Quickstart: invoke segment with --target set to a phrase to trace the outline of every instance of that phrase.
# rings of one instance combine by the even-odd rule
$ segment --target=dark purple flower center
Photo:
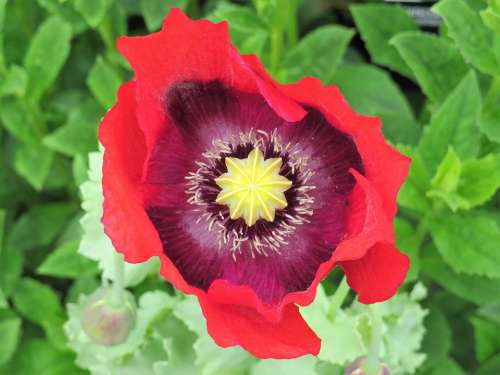
[[[261,96],[229,89],[220,81],[207,82],[182,82],[170,88],[165,98],[169,122],[154,149],[148,164],[145,189],[147,211],[163,242],[165,254],[171,259],[189,284],[207,290],[215,279],[225,279],[235,284],[250,286],[265,303],[274,303],[288,293],[307,289],[313,279],[320,264],[328,260],[344,235],[347,199],[354,185],[354,179],[349,172],[350,167],[363,172],[361,161],[352,139],[332,126],[319,111],[308,107],[308,114],[301,122],[289,123],[278,117]],[[221,189],[214,180],[227,172],[226,158],[244,159],[256,148],[261,150],[265,159],[281,158],[282,162],[279,174],[293,183],[284,193],[287,203],[285,208],[276,210],[273,222],[261,219],[249,226],[242,218],[231,219],[227,205],[215,202]]]

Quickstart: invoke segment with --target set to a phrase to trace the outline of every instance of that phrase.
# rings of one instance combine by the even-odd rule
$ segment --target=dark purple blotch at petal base
[[[219,81],[205,82],[182,82],[170,88],[165,96],[165,108],[168,114],[169,122],[154,149],[148,164],[145,185],[147,211],[162,240],[165,254],[171,259],[187,282],[206,291],[215,279],[225,279],[235,284],[251,286],[264,303],[276,303],[288,293],[307,289],[313,280],[319,265],[329,259],[344,234],[347,199],[354,185],[354,179],[348,171],[351,167],[363,173],[360,157],[351,138],[334,128],[319,111],[308,107],[308,114],[301,122],[289,123],[277,116],[261,96],[232,90]],[[241,140],[241,135],[258,133],[275,135],[274,142],[279,142],[282,151],[289,143],[291,152],[277,151],[271,141],[263,146],[266,158],[280,156],[284,159],[281,174],[293,181],[293,187],[285,194],[288,204],[287,208],[277,212],[275,222],[271,223],[260,220],[251,228],[244,228],[247,237],[265,236],[285,223],[293,228],[276,250],[268,248],[258,254],[249,247],[250,240],[242,243],[235,254],[233,242],[224,243],[218,230],[222,226],[239,229],[246,225],[240,220],[212,221],[212,226],[206,219],[207,215],[224,216],[225,207],[214,202],[220,188],[210,180],[226,171],[224,158],[228,156],[245,158],[253,146]],[[232,145],[230,151],[225,151],[205,173],[198,198],[204,205],[190,203],[188,176],[200,169],[199,163],[206,163],[206,151],[217,151],[214,140]],[[304,200],[301,187],[308,186],[308,209],[311,213],[300,225],[286,220],[299,212]],[[291,160],[301,158],[307,161],[296,164],[301,168],[291,168]],[[307,174],[307,182],[302,178]]]

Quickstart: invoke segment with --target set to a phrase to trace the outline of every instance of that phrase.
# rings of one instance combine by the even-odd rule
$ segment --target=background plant
[[[378,354],[394,374],[500,374],[500,361],[500,147],[500,2],[496,0],[441,0],[431,9],[444,20],[439,30],[422,31],[402,7],[388,4],[317,0],[196,1],[192,0],[0,0],[0,374],[205,374],[293,374],[339,374],[358,357],[366,355],[377,340]],[[157,274],[158,266],[154,260],[141,265],[124,265],[100,227],[101,204],[100,171],[102,160],[95,135],[100,118],[114,102],[116,90],[133,73],[114,48],[116,36],[157,30],[170,6],[181,7],[192,17],[229,21],[232,40],[242,53],[256,53],[275,77],[286,83],[311,74],[340,87],[350,104],[361,113],[381,117],[385,135],[394,145],[413,159],[410,175],[399,196],[400,209],[396,222],[397,245],[413,259],[410,273],[398,296],[376,307],[376,313],[355,302],[338,272],[324,281],[314,305],[304,309],[307,320],[324,340],[319,358],[307,357],[288,361],[256,360],[238,348],[219,349],[207,335],[201,314],[192,299],[179,295]],[[95,343],[84,333],[82,325],[86,302],[98,287],[128,288],[137,304],[127,341],[107,348]]]

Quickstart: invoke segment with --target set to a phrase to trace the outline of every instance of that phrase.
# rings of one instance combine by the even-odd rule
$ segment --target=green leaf
[[[46,19],[38,29],[30,44],[24,60],[24,65],[29,77],[28,84],[27,95],[33,102],[37,102],[45,91],[52,85],[69,54],[70,49],[71,29],[69,24],[57,17],[51,17]]]
[[[161,25],[163,20],[166,16],[169,11],[172,7],[176,7],[185,10],[188,2],[187,0],[139,0],[141,12],[142,12],[147,27],[149,31],[155,31],[159,29]]]
[[[16,288],[16,292],[13,296],[13,301],[16,308],[25,318],[32,322],[43,326],[46,323],[51,321],[55,316],[60,318],[63,314],[58,295],[46,284],[44,284],[36,280],[28,278],[23,278],[18,284]]]
[[[431,182],[431,188],[427,193],[427,197],[442,199],[455,213],[459,208],[466,209],[470,208],[468,202],[456,192],[460,179],[462,168],[462,163],[453,150],[453,147],[450,146],[446,155],[439,165],[436,173]]]
[[[325,293],[321,285],[318,289],[314,303],[307,307],[300,309],[303,317],[313,330],[319,334],[322,341],[321,351],[318,356],[319,359],[330,363],[343,365],[353,361],[358,357],[364,354],[364,348],[361,339],[356,333],[360,317],[348,315],[342,310],[338,311],[333,322],[328,318],[328,314],[330,302]]]
[[[474,328],[475,348],[476,355],[479,362],[483,363],[496,354],[497,352],[500,353],[500,325],[494,323],[487,320],[476,317],[472,317],[471,322]]]
[[[486,109],[484,105],[479,122],[479,127],[484,134],[493,142],[500,143],[500,126],[497,125],[500,123],[500,96],[499,94],[497,100],[491,108],[487,108]]]
[[[39,144],[39,131],[40,131],[32,120],[27,112],[26,106],[18,99],[14,98],[5,98],[0,101],[0,119],[3,126],[10,134],[18,140],[28,144]]]
[[[492,358],[481,366],[474,375],[492,375],[500,373],[500,353],[498,353]]]
[[[429,124],[424,130],[423,135],[418,148],[418,151],[429,173],[434,174],[438,165],[445,155],[449,146],[453,147],[458,157],[463,160],[473,157],[478,154],[480,135],[477,130],[476,123],[478,117],[481,104],[481,98],[475,73],[469,72],[455,89],[447,98],[441,106],[433,115]]]
[[[481,11],[480,15],[484,24],[492,30],[493,30],[498,34],[496,35],[500,35],[500,9],[495,9],[492,3],[492,6],[491,6],[486,9]]]
[[[364,41],[373,61],[378,64],[388,67],[412,79],[412,72],[398,53],[394,47],[388,43],[395,35],[405,31],[413,31],[417,30],[417,26],[413,18],[407,14],[402,7],[392,5],[376,4],[366,4],[364,5],[355,5],[350,8],[357,27]],[[381,20],[390,20],[390,22],[381,22]]]
[[[460,367],[453,359],[448,358],[438,363],[430,372],[422,373],[422,375],[445,375],[443,374],[450,375],[465,375],[465,373]]]
[[[252,375],[317,375],[315,368],[315,366],[318,361],[314,356],[305,356],[297,359],[291,359],[286,361],[280,360],[273,360],[271,359],[259,361],[252,369],[250,373]]]
[[[187,326],[189,330],[197,334],[198,338],[193,346],[196,354],[196,364],[201,370],[201,375],[243,375],[248,373],[248,368],[255,360],[249,354],[239,347],[224,348],[222,351],[207,334],[205,322],[198,301],[193,297],[189,297],[176,304],[173,312],[175,317],[180,320]]]
[[[107,10],[111,3],[111,0],[75,0],[74,3],[75,8],[79,11],[88,24],[93,28],[96,28],[101,22],[106,13]]]
[[[458,191],[459,195],[465,199],[468,203],[469,208],[483,204],[493,197],[493,196],[500,187],[500,154],[491,154],[479,159],[466,160],[463,164],[462,171]]]
[[[3,249],[4,236],[6,223],[6,215],[7,211],[3,209],[0,209],[0,254],[2,253]]]
[[[74,355],[71,353],[59,351],[47,342],[40,339],[31,339],[24,342],[8,366],[5,374],[28,375],[85,375],[87,373],[77,367],[74,362]],[[0,368],[0,373],[2,373]]]
[[[70,241],[52,251],[38,268],[36,273],[43,275],[65,278],[77,279],[86,275],[92,275],[98,272],[95,263],[85,258],[77,253],[79,245],[79,241]]]
[[[285,73],[287,82],[295,81],[306,76],[313,76],[318,78],[325,84],[330,83],[352,37],[355,33],[350,29],[336,25],[318,27],[313,31],[305,36],[297,45],[289,50],[284,57],[281,68]]]
[[[95,98],[99,101],[104,108],[109,108],[116,102],[116,94],[122,81],[120,77],[104,59],[99,55],[90,71],[86,81]]]
[[[422,347],[427,356],[426,360],[421,369],[427,369],[432,368],[437,365],[442,361],[446,360],[452,347],[452,332],[446,317],[440,310],[433,308],[425,319],[425,324],[426,332],[422,343]]]
[[[31,186],[37,190],[41,190],[45,183],[46,178],[49,174],[53,159],[53,152],[40,143],[36,144],[18,144],[15,152],[14,167],[17,173],[27,181],[29,182]]]
[[[384,135],[395,143],[416,144],[420,136],[420,128],[416,121],[412,110],[404,95],[386,72],[374,66],[366,64],[341,64],[337,70],[332,83],[339,87],[343,94],[356,111],[366,115],[378,116],[382,119]]]
[[[456,272],[491,277],[500,277],[500,269],[497,264],[500,264],[500,253],[498,250],[498,244],[500,244],[500,226],[491,218],[478,212],[460,214],[442,214],[431,219],[430,223],[431,234],[438,249],[443,258]]]
[[[43,143],[52,150],[56,151],[68,156],[74,156],[78,154],[86,155],[90,152],[97,150],[97,128],[102,111],[97,102],[92,99],[88,99],[77,107],[75,110],[70,113],[68,120],[65,124],[43,139]]]
[[[461,173],[462,167],[461,161],[456,154],[451,146],[450,146],[446,155],[439,165],[436,173],[431,181],[431,186],[435,189],[440,190],[444,192],[453,192],[457,189]]]
[[[5,63],[3,35],[4,35],[4,29],[5,9],[7,0],[0,0],[0,72],[5,69]]]
[[[6,364],[10,360],[14,353],[18,345],[19,340],[21,331],[21,319],[9,310],[4,310],[0,309],[0,347],[2,348],[0,351],[0,367]]]
[[[494,53],[494,34],[482,22],[479,13],[473,10],[462,0],[443,0],[433,6],[432,10],[439,14],[444,20],[451,36],[455,41],[465,58],[481,71],[487,74],[496,75],[500,74],[500,63]]]
[[[48,13],[58,17],[68,22],[71,26],[73,33],[76,34],[80,33],[88,28],[87,24],[80,13],[75,9],[74,5],[74,1],[48,0],[37,0],[38,4],[45,9]]]
[[[417,151],[405,146],[399,145],[399,150],[403,153],[411,158],[412,162],[410,166],[409,174],[398,195],[398,204],[404,207],[412,210],[420,214],[424,214],[431,209],[430,203],[426,196],[426,193],[430,187],[430,177],[428,172],[426,169],[422,158]]]
[[[4,80],[0,84],[0,96],[4,96],[11,95],[20,97],[24,96],[26,89],[28,78],[26,72],[23,68],[16,65],[12,65],[9,69]]]
[[[406,32],[396,35],[390,42],[397,50],[404,60],[412,70],[419,84],[426,95],[430,99],[434,102],[439,104],[443,102],[466,74],[468,69],[462,57],[457,49],[450,43],[443,39],[428,33],[418,32]]]
[[[44,204],[34,205],[25,213],[20,217],[10,231],[8,237],[7,246],[18,250],[26,250],[35,247],[39,247],[49,245],[57,236],[68,223],[70,217],[75,213],[76,207],[70,203],[42,203]]]
[[[64,328],[71,348],[77,355],[76,363],[81,367],[89,370],[95,374],[120,374],[125,373],[134,374],[138,373],[153,374],[152,368],[153,364],[150,358],[146,358],[149,369],[146,373],[142,371],[136,372],[133,366],[137,359],[133,357],[145,355],[142,350],[147,344],[146,338],[150,336],[155,323],[160,323],[166,320],[168,311],[172,309],[175,302],[172,297],[161,291],[151,291],[142,295],[139,301],[136,323],[125,342],[121,344],[107,347],[104,351],[102,345],[94,343],[82,330],[82,315],[87,303],[88,296],[81,296],[77,304],[68,304],[68,311],[69,319]],[[129,364],[131,367],[128,372],[123,371]]]
[[[421,271],[430,277],[444,288],[454,294],[463,299],[479,305],[486,303],[500,302],[500,296],[498,292],[500,289],[500,279],[492,279],[480,276],[455,273],[452,269],[445,264],[443,260],[435,255],[421,259]],[[423,252],[428,253],[432,253],[438,251],[434,248],[428,248]]]
[[[414,229],[409,222],[400,217],[396,217],[394,224],[396,235],[396,247],[410,257],[410,269],[404,280],[408,282],[414,280],[418,277],[419,269],[420,268],[419,263],[418,244],[416,238],[416,234]]]
[[[101,181],[102,181],[102,158],[103,156],[101,152],[89,153],[89,180],[83,183],[80,187],[83,200],[82,206],[85,211],[85,215],[81,219],[82,228],[84,233],[78,250],[79,254],[98,262],[99,267],[103,273],[103,277],[112,280],[115,278],[115,256],[116,252],[109,238],[105,234],[101,221],[103,200]],[[157,272],[158,268],[158,259],[153,258],[146,262],[137,264],[125,263],[125,286],[133,286],[138,284],[152,272]]]

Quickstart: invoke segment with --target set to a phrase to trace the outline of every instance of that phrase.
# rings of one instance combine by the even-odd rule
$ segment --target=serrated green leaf
[[[97,268],[94,262],[92,262],[77,253],[79,245],[79,241],[70,241],[52,251],[38,268],[36,273],[43,275],[64,278],[70,278],[74,279],[88,275],[92,275],[97,273]]]
[[[318,287],[317,293],[314,303],[307,307],[301,309],[301,313],[306,321],[313,330],[319,334],[322,341],[321,350],[318,356],[319,359],[334,364],[344,365],[355,360],[359,356],[363,355],[365,351],[361,340],[356,333],[358,324],[360,317],[357,315],[354,316],[346,314],[343,310],[338,310],[334,322],[330,321],[328,317],[329,301],[322,287]]]
[[[18,144],[15,151],[14,168],[16,172],[28,182],[31,186],[37,190],[41,190],[45,183],[46,179],[49,174],[54,155],[52,151],[45,147],[41,142],[37,144]]]
[[[54,316],[61,317],[62,315],[62,308],[57,294],[46,284],[44,284],[36,280],[28,278],[23,278],[17,285],[15,294],[13,296],[13,301],[16,308],[23,317],[36,324],[43,325],[52,320]]]
[[[500,289],[500,279],[492,279],[485,277],[475,275],[461,274],[454,272],[450,267],[446,265],[442,259],[436,256],[421,258],[421,271],[430,277],[444,288],[454,294],[463,299],[479,305],[486,303],[500,302],[500,296],[498,292]],[[436,248],[427,248],[424,252],[429,253],[436,252]]]
[[[479,159],[464,161],[458,191],[459,195],[465,199],[468,203],[470,208],[487,202],[496,192],[500,187],[500,154],[491,154]]]
[[[121,374],[128,370],[130,374],[142,373],[153,374],[153,366],[154,362],[152,358],[140,358],[145,354],[142,350],[148,346],[147,338],[153,329],[153,325],[161,323],[168,319],[166,312],[172,309],[175,303],[172,297],[162,291],[150,291],[141,296],[137,313],[136,324],[123,344],[108,347],[104,351],[102,345],[94,343],[82,330],[81,318],[87,301],[88,296],[81,296],[77,304],[68,304],[68,311],[69,319],[64,328],[69,341],[69,345],[77,355],[76,363],[83,368],[89,369],[92,373],[103,374]],[[146,366],[147,373],[142,368],[136,371],[135,366]],[[163,351],[162,360],[166,359]],[[192,349],[189,346],[186,350]]]
[[[103,156],[101,152],[89,153],[89,180],[83,183],[80,187],[83,201],[82,206],[85,211],[85,215],[81,218],[81,225],[84,233],[78,250],[79,254],[98,262],[99,267],[103,273],[103,277],[112,280],[115,278],[115,256],[116,252],[109,238],[105,234],[101,221],[102,213],[103,196],[101,183],[102,177],[102,158]],[[137,264],[125,263],[125,286],[133,286],[138,284],[151,273],[158,270],[158,258],[153,258],[146,262]]]
[[[429,125],[425,128],[418,148],[418,152],[429,173],[434,174],[439,163],[446,154],[449,146],[453,147],[456,153],[461,160],[465,160],[478,155],[480,135],[476,126],[481,104],[481,98],[475,73],[469,72],[433,115]]]
[[[417,80],[427,97],[437,104],[442,103],[458,84],[468,71],[468,68],[458,50],[450,43],[443,39],[428,33],[418,32],[406,32],[396,35],[390,42],[395,47],[406,63],[412,70]]]
[[[433,6],[432,10],[439,14],[444,20],[451,36],[455,41],[465,58],[481,71],[487,74],[496,75],[500,74],[500,63],[494,53],[494,39],[495,35],[482,22],[479,14],[473,10],[462,0],[443,0]]]
[[[42,25],[38,28],[37,32],[31,41],[24,60],[24,66],[29,77],[28,82],[27,95],[33,102],[37,102],[45,91],[52,85],[69,54],[70,49],[71,29],[69,24],[57,17],[51,17],[46,19]]]
[[[140,8],[145,21],[147,27],[149,31],[154,31],[158,30],[161,25],[163,20],[166,16],[172,7],[176,7],[184,10],[186,8],[188,1],[186,0],[139,0]]]
[[[443,258],[456,272],[491,277],[500,277],[500,269],[497,264],[500,264],[500,253],[498,250],[498,244],[500,244],[500,227],[493,219],[484,214],[472,212],[471,213],[455,214],[442,214],[431,219],[430,224],[431,234],[438,249]]]
[[[74,3],[75,8],[77,9],[86,21],[92,28],[96,28],[101,22],[106,13],[106,12],[112,1],[113,0],[75,0]]]
[[[354,34],[352,30],[342,26],[334,25],[320,27],[308,34],[294,47],[287,52],[280,67],[285,73],[287,82],[295,81],[306,76],[313,76],[318,78],[325,84],[330,83],[350,41]]]
[[[101,104],[105,108],[109,108],[116,102],[116,94],[122,81],[120,77],[104,59],[100,56],[98,56],[93,66],[88,75],[86,83],[92,92],[94,96]]]
[[[332,83],[339,87],[343,94],[356,111],[366,115],[371,115],[381,117],[383,124],[383,131],[385,136],[395,143],[416,144],[420,135],[420,127],[417,123],[411,108],[406,98],[388,74],[384,71],[368,64],[341,64],[337,70]]]
[[[176,318],[180,320],[193,332],[197,334],[198,338],[193,346],[196,354],[196,364],[200,369],[200,375],[243,375],[248,373],[248,367],[256,361],[249,354],[239,347],[234,347],[222,349],[214,343],[212,339],[207,335],[205,320],[202,314],[198,301],[193,297],[189,297],[176,304],[173,312]]]
[[[0,367],[6,364],[10,360],[14,353],[18,345],[21,333],[21,319],[12,312],[8,310],[4,310],[0,309],[0,347],[2,348],[0,351]]]
[[[441,199],[455,212],[458,208],[466,209],[469,207],[468,202],[456,192],[460,179],[462,168],[462,163],[455,153],[452,146],[450,146],[446,155],[439,165],[435,174],[431,182],[431,188],[427,193],[428,197]]]
[[[274,360],[261,360],[253,367],[250,373],[252,375],[317,375],[315,367],[318,361],[314,356],[306,356],[296,359],[291,359],[286,361]]]
[[[447,153],[444,158],[439,165],[437,169],[436,173],[431,181],[431,185],[434,189],[438,189],[447,192],[453,192],[457,189],[459,181],[461,175],[462,165],[460,160],[454,151],[453,147],[449,147]]]
[[[78,154],[86,155],[88,153],[97,150],[97,128],[102,111],[97,102],[92,99],[89,99],[79,105],[75,110],[70,113],[68,120],[65,124],[43,139],[43,143],[52,150],[56,151],[68,156],[74,156]]]
[[[402,7],[384,4],[366,4],[364,5],[355,5],[350,8],[357,27],[370,53],[372,59],[375,63],[386,66],[410,78],[414,77],[411,71],[396,49],[388,43],[394,36],[402,32],[417,30],[417,26],[413,18],[406,13]],[[390,22],[381,22],[382,19],[390,20]]]
[[[498,352],[500,352],[500,325],[490,321],[476,317],[471,318],[471,322],[474,328],[475,348],[476,356],[480,364],[483,363],[492,357]]]

